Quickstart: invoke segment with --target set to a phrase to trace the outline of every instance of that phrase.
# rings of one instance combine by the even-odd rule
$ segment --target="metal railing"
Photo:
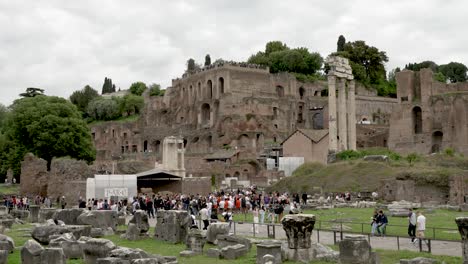
[[[313,236],[318,244],[322,239],[329,242],[333,241],[333,244],[337,244],[344,239],[346,234],[359,234],[367,236],[367,240],[371,243],[373,237],[370,232],[365,232],[364,225],[370,225],[366,223],[361,223],[326,221],[317,221],[314,229]],[[254,238],[282,239],[286,239],[286,235],[281,224],[275,223],[255,223],[249,222],[233,221],[231,225],[231,232],[235,235],[250,236]],[[461,243],[461,239],[456,240],[438,239],[434,236],[437,232],[433,231],[433,237],[429,237],[424,239],[417,239],[417,243],[413,243],[413,251],[415,247],[420,252],[432,253],[433,251],[434,241],[441,242],[446,242]],[[402,240],[409,240],[412,238],[407,235],[396,235],[390,234],[384,236],[387,238],[392,238],[396,240],[395,246],[396,250],[409,249],[406,244],[408,243],[402,244]],[[361,230],[357,231],[351,230],[344,230],[343,225],[347,223],[357,224],[361,225]],[[328,223],[339,224],[340,229],[322,228],[324,223]],[[430,230],[441,230],[458,231],[457,229],[439,228],[431,227]],[[388,225],[387,229],[393,227],[405,227],[402,225]],[[329,238],[331,234],[332,239]],[[200,221],[200,226],[202,226]]]

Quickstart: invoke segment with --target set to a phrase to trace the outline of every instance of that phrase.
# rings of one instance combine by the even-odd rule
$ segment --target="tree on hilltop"
[[[105,77],[104,83],[103,85],[101,94],[105,94],[112,93],[116,92],[115,86],[110,78]]]
[[[346,43],[346,40],[344,36],[342,35],[340,35],[337,42],[337,52],[344,51],[344,47]]]
[[[139,96],[141,96],[147,88],[146,84],[143,82],[134,82],[136,83],[132,83],[129,89],[132,95],[133,94]]]
[[[248,60],[248,63],[263,65],[269,67],[271,73],[284,72],[289,72],[309,76],[316,74],[321,68],[323,63],[323,59],[318,52],[310,52],[307,48],[303,47],[291,49],[285,44],[280,41],[271,41],[266,44],[265,51],[260,51],[255,54],[250,56]]]
[[[70,97],[71,98],[69,98],[72,103],[77,106],[78,110],[84,113],[85,113],[88,105],[91,101],[97,97],[99,97],[98,91],[97,91],[87,84],[82,90],[74,91]]]
[[[28,87],[30,88],[26,88],[26,92],[19,95],[22,97],[34,97],[40,95],[44,95],[44,89],[32,87]]]
[[[204,66],[208,66],[211,65],[211,58],[209,54],[208,53],[205,57],[205,61]]]

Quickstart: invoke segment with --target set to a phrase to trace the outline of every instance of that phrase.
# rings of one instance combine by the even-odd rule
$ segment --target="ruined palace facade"
[[[271,74],[268,69],[253,65],[230,63],[223,63],[206,67],[194,73],[185,75],[172,81],[172,86],[167,89],[164,97],[151,97],[145,92],[145,108],[138,121],[125,123],[115,122],[105,122],[91,126],[97,153],[97,165],[110,172],[111,160],[134,159],[143,160],[150,166],[161,160],[162,138],[172,135],[184,137],[185,153],[185,167],[187,177],[216,175],[223,179],[233,177],[240,181],[249,180],[256,183],[266,182],[264,178],[255,180],[255,177],[265,177],[265,167],[260,156],[266,146],[277,145],[299,128],[303,129],[324,130],[328,129],[328,110],[327,83],[322,81],[311,83],[300,82],[292,75],[287,73]],[[368,120],[377,124],[386,125],[397,99],[378,97],[371,92],[356,84],[356,121]]]
[[[468,109],[468,83],[444,83],[434,80],[432,71],[429,69],[423,69],[417,72],[407,70],[397,73],[396,77],[397,81],[397,94],[399,103],[391,117],[389,136],[389,148],[395,151],[403,153],[418,152],[416,153],[427,154],[438,152],[448,148],[452,148],[456,151],[464,154],[468,154],[468,131],[467,127],[468,123],[467,117]]]

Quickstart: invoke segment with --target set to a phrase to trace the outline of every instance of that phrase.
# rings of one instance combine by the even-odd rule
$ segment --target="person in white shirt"
[[[202,220],[204,225],[203,230],[207,230],[209,223],[210,214],[208,212],[208,208],[207,210],[206,205],[203,205],[202,208],[199,213],[200,215],[201,220]]]
[[[422,214],[423,213],[419,211],[417,212],[416,229],[416,235],[417,239],[415,239],[413,243],[416,243],[418,240],[425,241],[425,233],[424,235],[426,224],[426,217]],[[427,245],[427,242],[426,243]]]

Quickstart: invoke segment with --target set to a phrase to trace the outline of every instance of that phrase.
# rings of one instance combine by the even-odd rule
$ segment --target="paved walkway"
[[[439,255],[455,256],[462,257],[462,247],[461,242],[435,241],[431,241],[432,254]],[[252,223],[244,223],[242,224],[236,223],[234,231],[234,224],[231,228],[231,232],[240,235],[248,237],[254,237],[260,239],[267,238],[267,225],[256,225],[256,233],[254,234],[252,229],[253,225]],[[390,250],[398,250],[398,242],[396,237],[371,237],[370,241],[372,248]],[[319,242],[326,245],[333,245],[334,242],[333,237],[333,232],[321,231],[314,230],[312,236],[312,241],[317,243],[319,235]],[[400,250],[419,251],[419,245],[415,245],[411,243],[409,238],[399,238],[399,244]],[[286,239],[286,235],[281,226],[275,226],[275,235],[276,239]],[[155,219],[149,219],[150,225],[154,227],[156,223]],[[423,250],[427,252],[427,245],[423,242]],[[336,240],[340,241],[340,236],[338,232]]]

